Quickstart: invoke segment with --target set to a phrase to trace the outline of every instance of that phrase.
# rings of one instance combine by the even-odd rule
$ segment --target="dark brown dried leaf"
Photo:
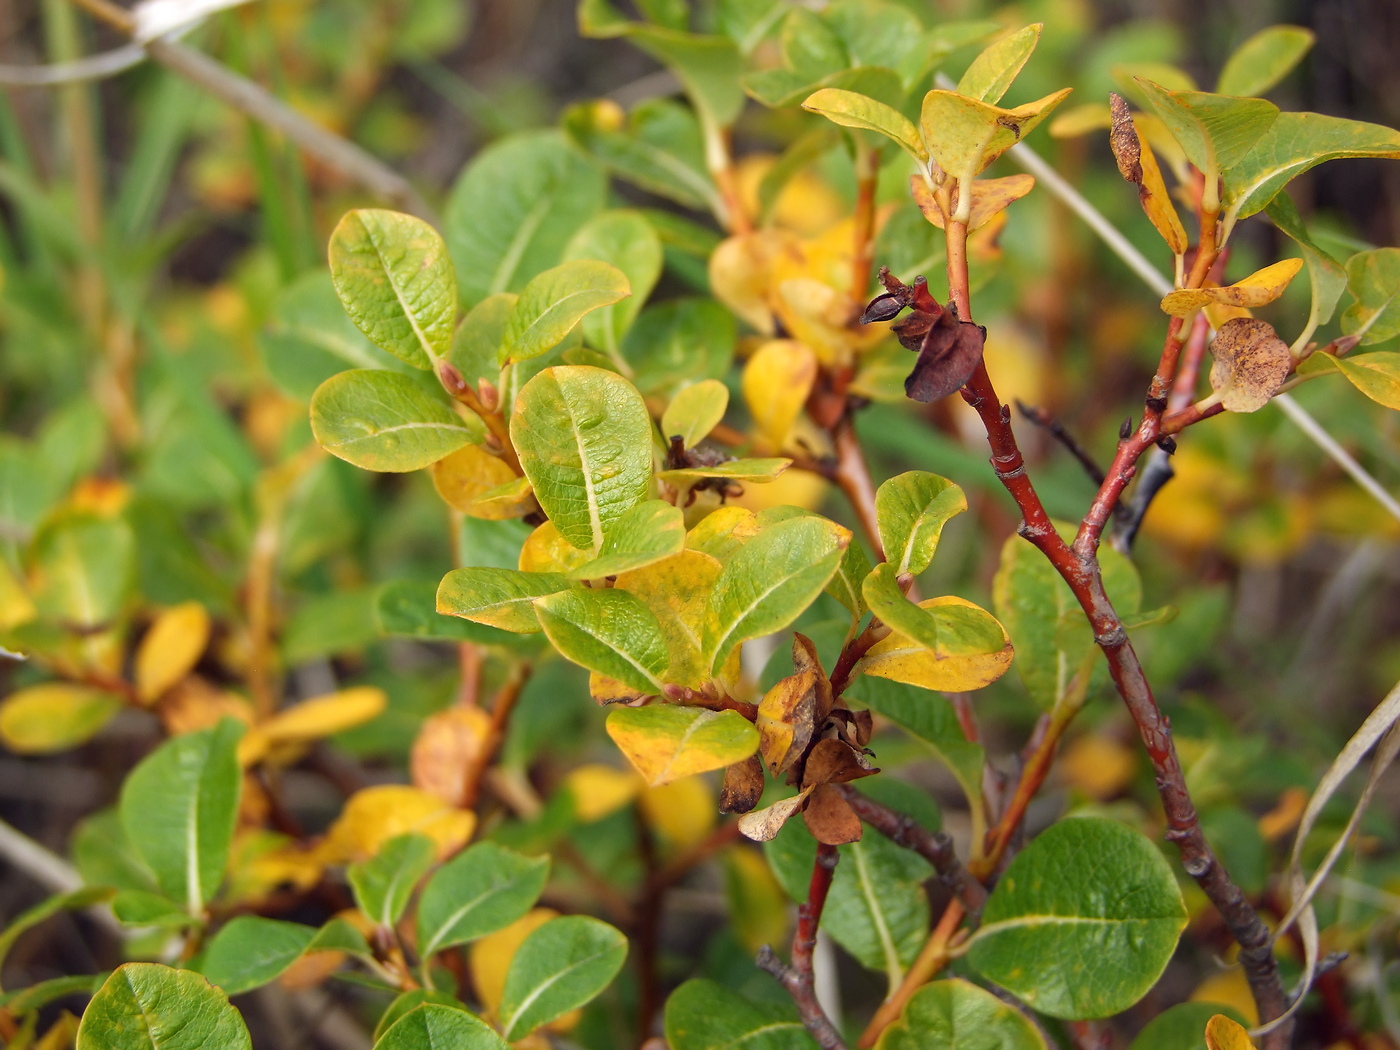
[[[743,761],[728,766],[725,771],[719,801],[719,811],[725,813],[747,813],[755,807],[763,792],[764,778],[762,761],[756,754]]]
[[[1110,144],[1119,170],[1124,179],[1141,187],[1143,176],[1141,164],[1141,146],[1127,102],[1118,94],[1110,93],[1111,121]]]
[[[804,767],[802,787],[806,788],[828,783],[844,783],[872,775],[880,770],[871,765],[865,756],[840,739],[826,737],[814,745]]]
[[[822,785],[815,790],[803,811],[803,819],[812,835],[819,842],[830,845],[839,845],[860,840],[862,833],[861,821],[850,805],[836,789],[829,785]]]
[[[927,403],[938,400],[955,392],[965,385],[982,360],[986,334],[985,329],[970,322],[952,322],[946,313],[950,323],[937,325],[929,331],[919,351],[919,357],[905,384],[906,395],[916,401]]]
[[[1210,373],[1210,383],[1228,412],[1252,412],[1264,406],[1288,377],[1293,365],[1289,349],[1267,322],[1253,318],[1233,318],[1220,327],[1210,347],[1214,358]]]

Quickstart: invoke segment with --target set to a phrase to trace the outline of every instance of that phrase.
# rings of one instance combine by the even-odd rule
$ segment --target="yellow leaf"
[[[75,1044],[80,1020],[69,1011],[63,1010],[41,1038],[32,1044],[34,1050],[65,1050]],[[16,1040],[12,1045],[17,1045],[21,1040]]]
[[[964,692],[982,688],[999,678],[1009,668],[1013,655],[1013,649],[1003,628],[1006,643],[1001,651],[989,654],[937,657],[931,650],[896,632],[874,645],[856,666],[857,671],[932,690],[952,692]],[[945,596],[919,602],[921,608],[954,605],[976,608],[975,604],[954,596]]]
[[[1198,985],[1189,997],[1190,1001],[1216,1003],[1234,1008],[1252,1026],[1258,1024],[1257,1009],[1246,977],[1241,967],[1235,966],[1214,974]]]
[[[710,257],[709,274],[712,292],[722,303],[760,333],[771,336],[776,329],[770,302],[773,262],[780,253],[798,251],[796,238],[782,231],[770,229],[730,238],[720,244]]]
[[[722,560],[758,532],[755,513],[747,509],[732,505],[725,505],[716,509],[702,519],[689,530],[686,540],[687,548],[706,553]]]
[[[782,448],[809,395],[817,374],[817,359],[810,348],[793,340],[774,340],[765,343],[751,356],[743,371],[742,390],[757,429],[766,441],[776,449]]]
[[[138,694],[143,703],[151,703],[183,678],[195,665],[207,646],[210,632],[210,619],[204,607],[199,602],[191,601],[167,609],[158,616],[142,640],[135,657],[135,675]]]
[[[1303,266],[1303,259],[1296,258],[1283,260],[1260,270],[1233,285],[1222,287],[1194,289],[1180,289],[1169,294],[1161,300],[1161,309],[1170,316],[1187,317],[1208,304],[1217,303],[1229,306],[1251,308],[1265,305],[1278,298]]]
[[[618,576],[614,585],[637,596],[656,617],[671,654],[669,680],[689,688],[698,688],[708,680],[707,668],[701,652],[701,637],[710,590],[723,567],[717,558],[697,550],[686,550],[659,562]]]
[[[492,455],[479,445],[469,444],[433,464],[431,470],[434,486],[441,498],[451,506],[469,516],[489,520],[500,520],[518,516],[524,509],[493,501],[483,506],[477,499],[494,488],[517,481],[517,475],[501,458]]]
[[[131,489],[126,483],[112,478],[90,477],[77,482],[65,505],[70,509],[82,513],[90,513],[105,519],[113,518],[120,514],[130,500]]]
[[[1091,132],[1110,128],[1112,116],[1109,108],[1105,103],[1096,102],[1082,104],[1062,110],[1047,128],[1051,137],[1061,139],[1075,138]]]
[[[1118,795],[1130,782],[1137,768],[1137,751],[1116,740],[1095,734],[1079,738],[1069,745],[1056,763],[1067,782],[1097,801],[1106,801]]]
[[[365,686],[352,688],[310,699],[283,710],[245,736],[239,747],[239,759],[246,764],[260,760],[270,748],[282,745],[309,743],[362,724],[378,716],[387,704],[387,696],[381,688]]]
[[[648,823],[674,852],[679,853],[702,842],[714,828],[718,816],[717,801],[708,783],[702,777],[690,776],[664,785],[644,788],[639,799],[640,808]]]
[[[1293,830],[1299,823],[1309,800],[1308,792],[1297,786],[1286,789],[1282,792],[1278,804],[1271,810],[1258,818],[1258,827],[1262,838],[1267,842],[1275,842]]]
[[[463,707],[455,706],[435,713],[425,718],[413,743],[410,756],[410,774],[413,785],[454,806],[462,806],[465,801],[465,773],[480,762],[491,738],[491,717],[479,707]]]
[[[731,924],[734,934],[749,954],[756,953],[762,945],[782,943],[788,939],[789,911],[786,895],[766,860],[755,848],[736,844],[722,853]]]
[[[969,231],[982,227],[1010,204],[1028,194],[1035,187],[1034,177],[1026,173],[999,178],[975,180],[972,184],[973,195],[970,215],[967,226]],[[924,178],[919,174],[910,177],[913,199],[927,220],[939,229],[945,228],[945,219],[942,210]],[[952,205],[956,208],[958,188],[954,187]]]
[[[9,630],[34,619],[37,615],[37,609],[27,593],[21,580],[13,571],[5,559],[0,558],[0,630]]]
[[[1142,179],[1139,188],[1140,201],[1145,213],[1174,254],[1182,255],[1189,245],[1186,232],[1169,195],[1154,152],[1143,129],[1140,117],[1135,117],[1134,122],[1141,150],[1140,160]]]
[[[845,204],[835,191],[808,168],[798,172],[785,182],[771,210],[771,221],[778,226],[806,235],[817,233],[840,220],[846,210]],[[736,163],[736,179],[740,196],[748,215],[757,215],[760,211],[759,191],[763,179],[779,158],[771,154],[749,154]]]
[[[607,816],[630,803],[643,788],[644,782],[638,774],[631,770],[622,770],[603,764],[591,763],[575,768],[565,779],[564,784],[572,796],[576,816],[582,823],[591,823]]]
[[[0,705],[0,738],[8,749],[19,754],[41,754],[57,752],[78,746],[95,736],[123,705],[119,697],[90,687],[54,682],[29,687],[10,694]]]
[[[733,501],[736,505],[755,512],[771,507],[792,506],[813,510],[822,505],[830,488],[829,483],[818,474],[804,470],[790,470],[786,471],[769,484],[745,486],[745,492]],[[807,421],[800,418],[794,432],[800,434]]]
[[[1070,93],[1069,88],[1010,110],[945,90],[930,91],[923,99],[920,128],[924,142],[933,158],[947,174],[959,180],[977,175],[1036,126]]]
[[[1256,1050],[1245,1028],[1225,1015],[1218,1014],[1210,1017],[1205,1029],[1205,1040],[1209,1050]]]
[[[551,908],[535,908],[507,927],[478,939],[470,947],[468,961],[473,986],[488,1014],[495,1015],[500,1005],[510,964],[517,949],[529,935],[545,923],[560,914]]]
[[[341,814],[333,824],[321,846],[320,859],[329,864],[368,859],[376,854],[383,843],[394,837],[411,832],[419,832],[433,839],[437,846],[439,856],[444,857],[458,850],[470,839],[476,820],[474,812],[455,809],[428,792],[406,785],[380,785],[362,789],[348,799]]]
[[[518,566],[521,571],[567,573],[590,559],[591,553],[574,547],[561,535],[552,521],[545,521],[532,532],[525,540],[520,553]]]
[[[233,717],[251,726],[253,719],[252,709],[246,700],[238,695],[221,690],[199,676],[188,676],[178,686],[163,695],[156,710],[168,733],[178,735],[211,727],[224,717]]]
[[[758,733],[742,716],[732,711],[718,711],[665,704],[653,704],[642,708],[614,707],[605,722],[608,735],[649,784],[658,786],[698,773],[719,769],[746,758],[757,751]]]

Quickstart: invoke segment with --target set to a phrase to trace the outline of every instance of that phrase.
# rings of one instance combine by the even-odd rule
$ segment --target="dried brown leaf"
[[[817,699],[814,715],[814,725],[819,726],[825,722],[835,702],[829,679],[819,660],[814,642],[800,633],[795,633],[792,651],[794,667],[798,673],[811,671],[817,678]]]
[[[763,765],[758,755],[754,755],[743,761],[728,766],[725,771],[719,801],[719,811],[725,813],[748,813],[754,808],[762,794],[764,786]]]
[[[1219,330],[1211,346],[1214,359],[1210,373],[1210,382],[1226,410],[1234,412],[1253,412],[1265,405],[1286,379],[1292,367],[1292,357],[1286,344],[1276,336],[1273,327],[1266,322],[1253,318],[1236,318],[1225,323]]]
[[[812,835],[819,842],[829,845],[839,845],[860,840],[862,833],[861,821],[844,797],[831,785],[825,784],[816,788],[803,811],[803,819]]]
[[[425,719],[413,744],[410,756],[410,774],[413,785],[453,806],[463,806],[465,799],[465,773],[480,760],[490,732],[490,717],[479,708],[452,707],[436,713]]]
[[[768,807],[748,813],[739,818],[738,824],[740,832],[746,837],[755,841],[768,841],[774,838],[787,820],[803,806],[812,792],[807,788],[798,794],[774,803]]]
[[[957,391],[969,380],[982,360],[987,330],[973,323],[956,321],[946,311],[926,335],[919,352],[919,357],[905,384],[906,393],[909,398],[924,403],[936,401]]]
[[[815,672],[808,670],[786,677],[774,685],[760,702],[755,724],[760,736],[759,751],[774,776],[787,769],[806,751],[815,731],[816,722],[815,713],[818,700],[818,680]]]
[[[1143,175],[1141,163],[1142,147],[1127,103],[1123,97],[1115,93],[1110,93],[1111,122],[1110,131],[1110,145],[1121,175],[1126,181],[1141,186]]]
[[[803,770],[803,787],[807,788],[829,783],[844,783],[878,773],[879,769],[870,765],[865,756],[843,741],[835,738],[821,739],[813,748]]]

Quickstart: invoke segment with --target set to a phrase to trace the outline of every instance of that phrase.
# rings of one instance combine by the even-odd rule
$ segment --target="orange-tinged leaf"
[[[138,694],[143,703],[149,704],[182,679],[195,665],[207,646],[210,632],[210,618],[202,604],[192,600],[167,609],[157,617],[139,645],[135,658],[135,677]]]
[[[743,371],[742,390],[756,427],[764,439],[774,448],[781,449],[806,401],[816,377],[818,362],[810,347],[793,340],[773,340],[763,344],[750,358]]]
[[[251,726],[253,719],[252,708],[244,698],[217,688],[207,681],[197,676],[189,676],[176,687],[163,695],[156,710],[167,732],[173,736],[212,727],[225,717],[233,717]]]
[[[1255,1047],[1244,1027],[1225,1015],[1216,1014],[1208,1020],[1205,1030],[1205,1040],[1209,1050],[1255,1050]]]
[[[566,573],[590,560],[590,552],[577,549],[561,535],[552,521],[545,521],[526,538],[520,553],[518,567],[523,572],[539,572]]]
[[[1035,187],[1034,177],[1026,173],[999,178],[975,180],[972,184],[973,196],[967,230],[972,231],[984,225],[1013,202],[1027,195]],[[939,229],[945,228],[945,218],[936,199],[921,174],[910,177],[913,199],[927,220]],[[956,207],[958,189],[954,188],[952,206]]]
[[[687,548],[706,553],[721,561],[759,531],[754,512],[746,508],[729,504],[717,508],[694,525],[687,534],[686,543]]]
[[[481,496],[499,487],[517,481],[517,475],[501,458],[492,455],[479,445],[466,445],[431,465],[431,472],[435,489],[444,501],[457,510],[470,516],[487,520],[500,520],[517,516],[524,511],[518,504],[513,506],[496,500],[482,506],[478,501]]]
[[[91,687],[55,682],[28,687],[12,693],[0,703],[0,739],[9,750],[18,754],[46,754],[75,747],[93,738],[123,706],[119,697]]]
[[[1141,116],[1134,118],[1134,128],[1139,140],[1141,180],[1138,184],[1140,201],[1145,213],[1174,254],[1181,255],[1186,251],[1189,242],[1183,225],[1168,192],[1155,154],[1143,128]]]
[[[896,632],[872,646],[856,667],[857,671],[928,689],[951,692],[971,691],[982,688],[999,678],[1009,667],[1014,654],[1008,637],[1004,648],[997,653],[938,657],[931,650]],[[953,596],[943,596],[918,603],[921,608],[931,608],[941,605],[957,605],[976,608],[975,604]]]
[[[589,671],[589,693],[596,703],[603,705],[618,703],[630,703],[652,694],[645,693],[624,682],[595,671]]]
[[[6,559],[0,559],[0,631],[9,630],[34,619],[37,615],[37,608],[25,589],[21,580],[10,567]]]
[[[260,727],[270,740],[275,742],[316,740],[358,726],[378,716],[387,706],[387,695],[379,687],[359,686],[312,698],[280,711]]]
[[[441,858],[449,855],[468,842],[475,827],[476,820],[474,812],[455,809],[436,796],[418,788],[406,785],[380,785],[362,789],[348,799],[340,816],[333,824],[321,846],[320,859],[327,864],[372,858],[384,843],[395,836],[418,831],[434,840]]]
[[[482,708],[453,706],[426,717],[413,743],[410,755],[410,774],[413,785],[455,807],[465,804],[466,773],[480,762],[489,745],[491,734],[491,718]]]
[[[1301,257],[1280,261],[1262,269],[1230,286],[1198,289],[1179,289],[1168,294],[1161,302],[1161,309],[1170,316],[1187,317],[1211,302],[1230,306],[1252,308],[1266,305],[1279,297],[1304,265]]]
[[[845,783],[878,773],[879,769],[871,765],[864,755],[842,740],[834,738],[826,738],[819,741],[813,748],[804,766],[802,787],[815,787],[830,783]]]
[[[760,736],[759,751],[774,777],[786,770],[805,752],[815,730],[818,678],[814,671],[809,670],[783,678],[767,692],[760,703],[755,724]]]
[[[609,714],[606,725],[609,735],[651,786],[658,786],[693,774],[724,767],[748,757],[758,749],[758,733],[748,721],[734,711],[718,711],[656,703],[642,708],[616,708]]]
[[[664,785],[644,788],[639,798],[639,806],[647,822],[673,852],[681,852],[704,841],[717,823],[718,811],[714,794],[704,778],[691,776]]]
[[[577,767],[565,778],[564,785],[573,797],[575,815],[582,823],[591,823],[601,819],[629,804],[644,789],[644,782],[635,772],[597,763]]]
[[[494,1015],[500,1006],[510,963],[516,951],[530,933],[560,914],[550,908],[535,908],[507,927],[475,940],[469,949],[468,962],[473,985],[485,1008],[485,1012]]]
[[[1271,810],[1258,818],[1258,827],[1261,837],[1267,842],[1275,842],[1298,826],[1309,801],[1308,793],[1300,787],[1288,787],[1282,792],[1278,804]]]

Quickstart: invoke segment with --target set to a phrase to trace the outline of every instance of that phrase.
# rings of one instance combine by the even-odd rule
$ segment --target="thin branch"
[[[22,833],[6,822],[0,820],[0,855],[18,870],[28,875],[37,883],[53,893],[70,893],[83,887],[85,883],[78,871],[64,859]],[[124,940],[130,935],[116,920],[109,907],[95,905],[85,910],[87,915],[111,934]]]
[[[1105,477],[1102,469],[1083,445],[1050,413],[1036,406],[1032,406],[1018,400],[1015,403],[1018,410],[1024,418],[1049,432],[1080,464],[1096,485],[1102,485]]]
[[[966,913],[961,902],[955,898],[949,902],[937,925],[907,973],[899,988],[881,1004],[856,1045],[864,1050],[873,1046],[883,1031],[899,1017],[905,1005],[917,990],[933,978],[951,960],[950,945],[959,928]]]
[[[883,561],[885,556],[880,538],[875,502],[876,491],[849,412],[846,412],[831,431],[837,460],[830,477],[841,489],[852,507],[873,550],[876,562]]]
[[[757,965],[773,976],[793,999],[803,1023],[823,1050],[847,1050],[841,1036],[817,1000],[814,981],[813,958],[820,921],[839,856],[834,846],[819,843],[810,881],[807,900],[798,908],[798,923],[794,938],[790,964],[784,964],[768,944],[761,948],[756,959]]]
[[[516,664],[507,680],[497,692],[492,704],[490,721],[485,738],[468,769],[464,771],[461,804],[463,808],[471,808],[475,806],[483,775],[494,759],[504,737],[509,717],[531,675],[533,666],[525,661]]]

